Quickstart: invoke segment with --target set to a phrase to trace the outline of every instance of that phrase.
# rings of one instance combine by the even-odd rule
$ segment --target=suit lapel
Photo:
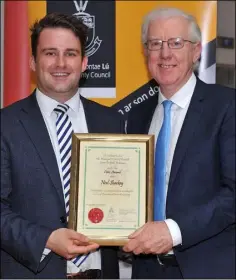
[[[190,103],[184,122],[177,142],[173,158],[170,177],[168,191],[168,193],[173,184],[179,169],[187,152],[188,147],[191,143],[191,140],[194,135],[195,130],[198,125],[203,109],[204,96],[205,96],[204,89],[205,91],[204,83],[197,79],[197,83]]]
[[[55,155],[47,129],[38,105],[35,94],[34,92],[28,99],[28,103],[21,109],[20,116],[20,121],[25,129],[30,138],[34,145],[36,150],[37,151],[51,180],[59,196],[62,203],[64,204],[64,200],[60,176]]]
[[[103,123],[98,121],[96,110],[96,106],[92,106],[94,105],[93,103],[82,96],[80,96],[82,104],[83,104],[86,121],[89,133],[103,133],[104,131],[104,127]]]
[[[151,123],[156,107],[158,103],[158,94],[151,98],[146,101],[145,102],[144,106],[139,107],[139,106],[134,107],[128,115],[128,133],[143,134],[148,134]]]

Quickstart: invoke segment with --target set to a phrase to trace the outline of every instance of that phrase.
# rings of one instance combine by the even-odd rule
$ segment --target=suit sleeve
[[[11,155],[7,143],[1,135],[1,249],[8,253],[20,263],[36,273],[43,268],[40,262],[44,248],[48,238],[53,230],[47,228],[30,222],[26,220],[17,213],[14,210],[11,204],[11,194],[13,190],[13,185],[11,171]],[[44,261],[44,266],[47,264]]]
[[[206,201],[199,201],[199,205],[189,209],[187,213],[184,213],[183,217],[177,220],[175,219],[181,230],[182,238],[183,242],[182,246],[177,247],[178,250],[183,250],[218,234],[227,228],[235,224],[235,102],[231,102],[228,106],[220,127],[218,136],[219,154],[219,158],[220,166],[215,168],[219,170],[219,174],[215,174],[216,183],[218,184],[217,180],[220,180],[220,187],[211,198]],[[198,187],[204,187],[203,185]]]

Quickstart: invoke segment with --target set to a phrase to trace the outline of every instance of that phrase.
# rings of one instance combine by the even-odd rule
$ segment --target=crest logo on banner
[[[87,1],[73,1],[77,12],[72,15],[74,15],[83,21],[83,22],[88,28],[88,34],[86,48],[85,47],[86,54],[88,57],[93,55],[99,48],[101,44],[102,40],[101,41],[97,35],[96,37],[95,30],[95,16],[85,12],[88,2],[88,0]]]

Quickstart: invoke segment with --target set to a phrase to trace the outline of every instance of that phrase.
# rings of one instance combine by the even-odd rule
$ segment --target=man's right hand
[[[99,246],[98,244],[90,242],[88,238],[82,234],[79,233],[73,230],[65,228],[61,228],[52,232],[48,239],[46,244],[46,248],[50,249],[52,251],[68,260],[72,259],[81,254],[86,254],[97,249]]]

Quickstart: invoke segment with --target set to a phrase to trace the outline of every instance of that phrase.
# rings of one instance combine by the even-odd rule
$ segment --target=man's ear
[[[35,72],[36,70],[36,64],[35,59],[32,55],[30,58],[30,63],[29,61],[30,65],[30,69]]]
[[[200,59],[201,54],[202,50],[202,46],[200,42],[199,42],[194,46],[195,50],[194,48],[193,64],[194,63],[198,60]]]
[[[88,57],[86,56],[84,56],[82,62],[81,72],[84,72],[86,70],[88,62]]]
[[[148,50],[145,46],[143,49],[143,53],[146,58],[148,55]]]

